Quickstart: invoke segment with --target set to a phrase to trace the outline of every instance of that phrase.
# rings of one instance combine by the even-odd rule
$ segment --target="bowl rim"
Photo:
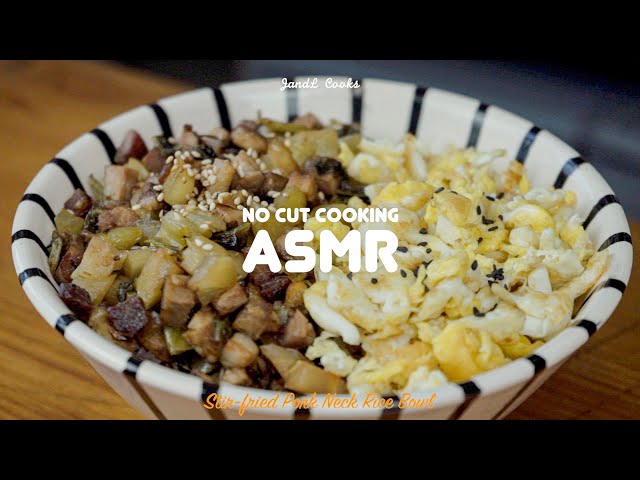
[[[12,251],[14,263],[21,285],[31,302],[45,320],[57,330],[83,354],[117,372],[127,374],[137,382],[178,396],[191,398],[201,403],[212,393],[226,394],[239,401],[247,394],[269,397],[279,393],[258,388],[237,386],[223,383],[219,386],[209,384],[198,377],[150,361],[137,358],[130,352],[110,342],[69,313],[52,317],[59,309],[52,304],[53,300],[40,295],[38,288],[28,289],[29,279],[34,277],[55,287],[46,274],[39,269],[23,267],[30,264],[31,251],[15,248],[17,240],[26,239],[37,243],[42,251],[47,249],[39,237],[28,230],[15,230],[21,216],[19,207],[15,213],[12,231]],[[590,292],[576,314],[572,315],[572,323],[529,356],[514,360],[502,366],[482,373],[460,383],[451,382],[423,393],[428,396],[434,393],[438,396],[438,409],[461,405],[467,407],[474,398],[499,393],[517,385],[524,384],[501,411],[505,411],[524,391],[528,389],[545,369],[557,367],[587,341],[590,336],[606,322],[618,304],[630,276],[623,273],[621,278],[603,278]],[[254,79],[223,84],[220,88],[208,87],[192,89],[161,99],[150,105],[155,111],[164,102],[179,102],[196,92],[209,91],[220,107],[220,99],[224,103],[225,88],[246,84],[273,81],[277,79]],[[105,133],[103,126],[124,121],[143,106],[138,106],[112,117],[90,132],[74,139],[59,152],[52,162],[63,159],[65,151],[72,148],[88,135],[94,134],[107,147],[105,141],[113,143]],[[600,318],[576,318],[596,292],[611,290],[620,292],[602,299],[607,306]],[[627,218],[623,211],[625,225],[599,248],[606,248],[619,241],[631,243]],[[420,101],[426,89],[411,83],[365,78],[359,83],[363,86],[373,81],[416,86],[416,99],[420,91]],[[22,200],[40,201],[30,191],[34,182],[45,171],[46,164],[29,183]],[[569,165],[570,159],[561,170],[561,175],[568,175],[585,160]],[[595,168],[585,174],[609,186]],[[361,407],[350,411],[351,418],[361,416],[365,409]],[[477,99],[440,89],[433,89],[460,98]],[[268,413],[275,417],[289,414],[279,409]],[[622,261],[632,262],[632,252],[628,255],[623,252]],[[397,410],[397,396],[391,396],[394,400],[394,407],[390,412]],[[477,110],[487,109],[489,105],[481,103]],[[518,119],[522,117],[503,110]],[[532,130],[543,131],[534,125]],[[352,394],[342,394],[341,397],[348,397]],[[598,204],[599,209],[606,205]]]

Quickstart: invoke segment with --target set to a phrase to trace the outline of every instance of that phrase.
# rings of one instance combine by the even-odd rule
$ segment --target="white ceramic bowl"
[[[609,250],[612,259],[608,271],[576,312],[572,325],[527,358],[523,358],[459,384],[451,383],[434,390],[437,397],[432,409],[343,409],[313,408],[309,410],[280,409],[248,410],[242,418],[290,419],[294,418],[401,419],[491,419],[504,417],[534,391],[607,320],[617,306],[630,275],[632,259],[631,239],[625,213],[608,184],[577,152],[550,133],[513,114],[468,97],[433,88],[418,87],[412,84],[365,78],[360,89],[326,89],[321,77],[318,89],[280,90],[281,78],[225,84],[219,89],[203,88],[160,100],[156,104],[142,106],[117,116],[67,145],[32,180],[14,216],[12,250],[15,267],[27,296],[44,319],[74,345],[113,388],[143,414],[151,418],[184,419],[239,418],[237,410],[205,410],[202,400],[217,389],[198,378],[148,361],[141,361],[99,335],[74,317],[59,297],[47,265],[46,245],[51,241],[54,212],[58,212],[76,187],[87,186],[89,174],[101,177],[104,167],[113,161],[115,150],[128,129],[133,128],[150,144],[154,134],[177,135],[188,122],[199,132],[221,125],[228,128],[243,119],[254,118],[259,109],[264,116],[286,121],[299,113],[314,112],[321,120],[360,121],[365,136],[398,139],[409,130],[437,152],[452,144],[458,147],[475,146],[482,151],[506,147],[509,156],[523,162],[533,184],[561,186],[577,192],[577,209],[595,246]],[[240,401],[247,393],[271,397],[274,392],[222,384],[218,392]]]

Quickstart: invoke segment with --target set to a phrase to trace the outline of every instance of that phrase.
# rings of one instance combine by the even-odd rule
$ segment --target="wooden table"
[[[10,251],[10,230],[15,208],[30,179],[64,145],[109,117],[141,104],[188,89],[187,85],[106,63],[40,61],[18,62],[0,62],[0,144],[2,148],[0,170],[3,185],[0,194],[0,281],[3,287],[0,293],[0,419],[138,419],[142,418],[117,395],[64,339],[41,319],[20,288],[12,263]],[[595,336],[526,402],[509,416],[513,419],[640,419],[640,324],[638,317],[640,290],[640,268],[635,268],[626,293],[615,314]],[[639,259],[640,223],[632,224],[635,257]]]

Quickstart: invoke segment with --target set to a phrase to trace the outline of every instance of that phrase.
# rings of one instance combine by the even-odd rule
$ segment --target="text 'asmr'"
[[[320,231],[318,237],[310,230],[291,230],[286,234],[284,245],[287,254],[295,258],[287,261],[284,266],[285,271],[292,273],[300,273],[312,271],[316,265],[316,251],[308,244],[317,239],[319,254],[319,264],[321,272],[329,272],[333,266],[333,255],[340,257],[348,256],[348,269],[352,272],[359,272],[362,268],[362,251],[364,250],[364,267],[367,272],[375,272],[378,268],[378,260],[388,272],[395,272],[398,267],[393,255],[398,246],[398,238],[390,229],[369,229],[363,235],[357,230],[351,230],[343,239],[338,239],[330,229]],[[314,213],[315,218],[319,223],[352,222],[374,222],[385,223],[398,221],[398,209],[372,208],[361,209],[349,208],[318,208]],[[260,264],[268,265],[273,273],[282,271],[282,265],[272,241],[266,230],[259,230],[257,233],[243,264],[243,271],[250,273]],[[272,212],[266,208],[250,209],[243,209],[243,222],[268,222],[273,214],[277,222],[307,222],[311,212],[311,208],[282,208]]]

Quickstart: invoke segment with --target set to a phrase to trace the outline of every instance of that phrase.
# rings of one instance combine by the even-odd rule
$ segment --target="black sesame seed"
[[[508,284],[505,283],[504,286],[505,289],[508,290]]]
[[[429,266],[431,262],[423,261],[422,264],[426,267],[424,268],[428,268],[428,266]]]
[[[401,269],[400,272],[401,276],[404,278],[406,278],[407,274],[405,270]]]
[[[416,267],[412,270],[412,274],[413,273],[415,277],[417,277],[419,269],[419,267],[420,266]]]
[[[477,240],[478,244],[479,244],[483,241],[483,237],[479,237]]]
[[[444,190],[444,186],[443,188],[442,186],[438,188],[435,192],[437,194],[443,191]]]
[[[424,247],[425,246],[429,243],[425,241],[426,242],[422,242],[418,243],[418,246]]]
[[[502,215],[498,215],[498,218],[501,220],[503,220],[503,216]]]
[[[494,221],[486,218],[487,217],[482,216],[482,223],[485,225],[489,225],[495,223]]]
[[[495,201],[495,198],[492,197],[488,195],[486,195],[485,198],[490,201]]]
[[[430,291],[429,287],[425,284],[424,285],[425,293],[429,292]]]
[[[432,250],[431,248],[427,248],[426,251],[427,254],[429,254],[433,251]]]
[[[457,192],[453,190],[451,190],[451,194],[452,193],[456,195],[459,195],[458,192]]]
[[[353,273],[351,272],[350,271],[347,275],[348,279],[350,280],[352,279]]]
[[[478,215],[481,215],[482,211],[481,213],[481,207],[479,205],[476,207],[476,211]]]
[[[498,199],[502,199],[503,198],[505,194],[504,192],[500,192],[500,194],[499,192],[496,198]]]
[[[429,231],[425,228],[421,228],[419,232],[421,234],[426,235],[428,232]]]
[[[485,315],[486,314],[481,312],[475,307],[473,307],[473,310],[474,316],[479,317],[484,317]]]
[[[471,269],[474,270],[476,270],[478,266],[478,264],[477,260],[474,260],[471,265]]]
[[[375,278],[371,278],[371,283],[373,284],[377,284],[378,282],[378,280],[374,277]]]
[[[487,230],[490,231],[494,231],[498,229],[498,226],[494,226],[492,227],[491,227]]]
[[[399,246],[398,248],[397,246],[397,251],[404,253],[407,253],[408,249],[407,247],[403,246]]]

